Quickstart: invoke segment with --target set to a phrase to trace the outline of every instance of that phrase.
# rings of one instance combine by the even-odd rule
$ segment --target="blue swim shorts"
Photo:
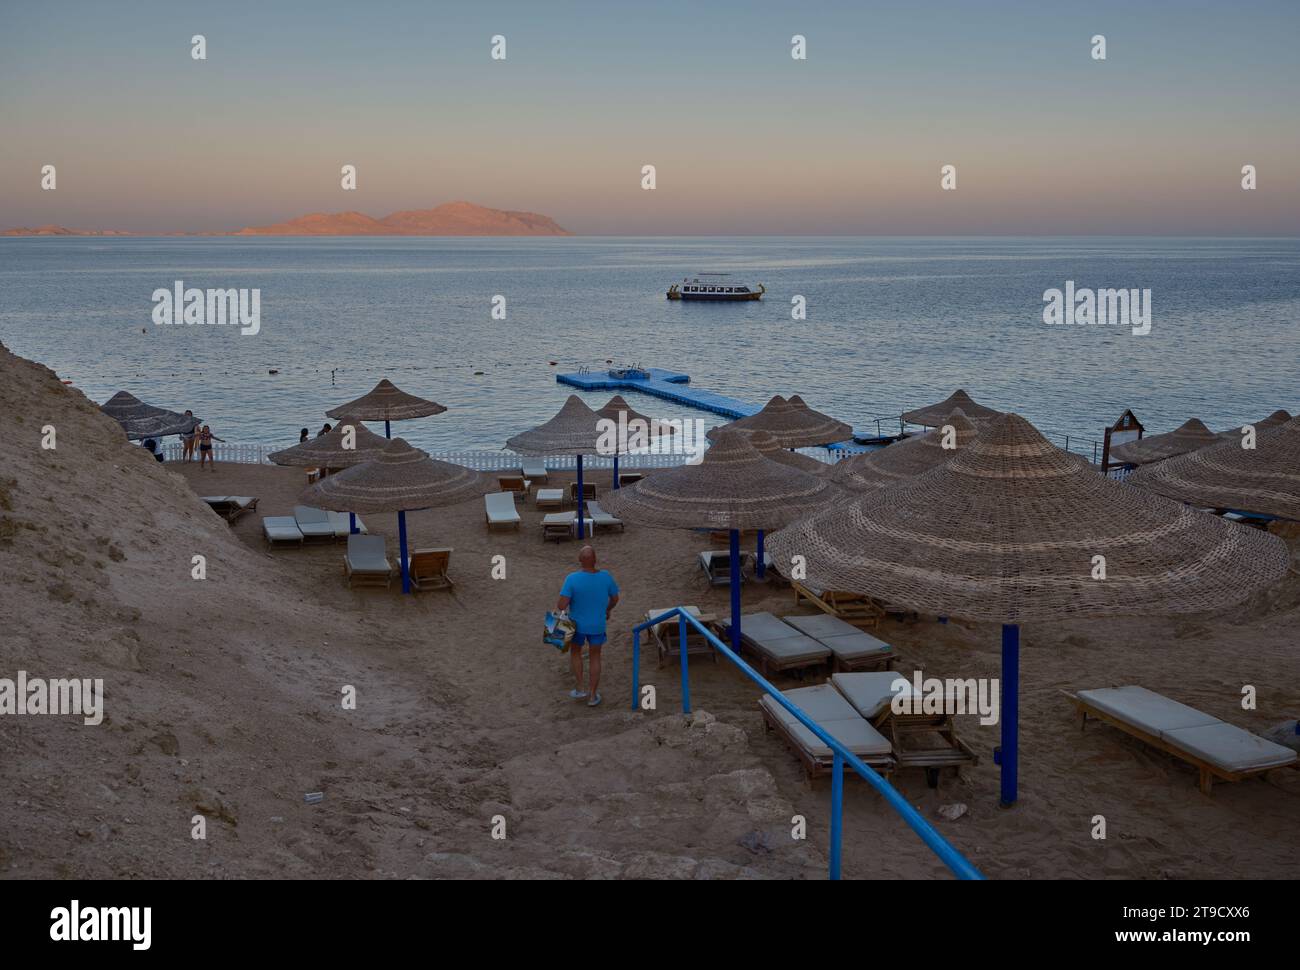
[[[571,646],[581,647],[585,644],[591,646],[601,646],[607,641],[607,634],[591,634],[575,633],[572,638],[571,642]]]

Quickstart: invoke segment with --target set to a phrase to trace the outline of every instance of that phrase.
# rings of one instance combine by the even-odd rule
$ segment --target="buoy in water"
[[[549,362],[550,366],[556,366],[557,362],[553,360]]]
[[[275,375],[279,373],[279,369],[269,369],[268,373],[271,375]]]
[[[477,376],[483,376],[485,372],[481,371],[474,371],[474,375]]]

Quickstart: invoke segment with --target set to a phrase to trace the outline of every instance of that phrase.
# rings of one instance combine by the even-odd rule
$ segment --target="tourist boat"
[[[703,274],[699,276],[685,279],[679,284],[671,284],[666,295],[669,300],[738,301],[751,300],[760,300],[766,289],[761,283],[755,288],[728,280],[728,274]]]

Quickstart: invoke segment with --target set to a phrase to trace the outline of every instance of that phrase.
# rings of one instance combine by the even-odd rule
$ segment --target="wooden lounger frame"
[[[232,503],[206,503],[209,507],[229,524],[233,524],[240,516],[247,512],[255,511],[259,501],[258,497],[253,497],[251,502],[246,506],[239,506]],[[218,508],[218,505],[224,506],[224,510]]]
[[[833,766],[833,754],[828,757],[819,757],[806,750],[799,742],[792,731],[764,705],[760,703],[759,707],[764,719],[765,732],[772,731],[779,735],[785,743],[798,757],[802,763],[809,781],[819,777],[831,774]],[[874,768],[883,776],[888,778],[898,765],[892,754],[883,755],[857,756],[865,763]],[[846,767],[845,774],[854,773],[852,769]]]
[[[928,784],[933,788],[937,787],[939,770],[944,767],[959,767],[978,764],[978,756],[968,743],[956,735],[953,715],[949,713],[929,714],[896,714],[889,707],[870,723],[891,741],[898,768],[920,767],[925,769]],[[937,734],[948,743],[944,746],[935,748],[909,748],[905,742],[908,737],[928,733]]]
[[[678,620],[668,620],[650,629],[658,651],[657,667],[662,668],[669,658],[681,656],[676,642],[680,639],[674,627],[678,627]],[[716,666],[719,654],[709,641],[688,625],[686,641],[687,649],[687,656],[706,655],[711,657]],[[666,634],[661,631],[660,627],[668,627]]]
[[[868,596],[846,592],[824,591],[820,596],[798,581],[791,581],[795,599],[796,608],[805,600],[828,614],[834,616],[860,628],[877,629],[886,612]]]
[[[1237,782],[1264,775],[1279,768],[1300,768],[1300,758],[1287,764],[1236,771],[1229,771],[1197,757],[1193,754],[1112,715],[1100,710],[1078,695],[1066,693],[1081,716],[1080,729],[1084,731],[1089,715],[1124,732],[1195,767],[1199,774],[1199,790],[1206,795],[1212,794],[1212,786],[1216,778],[1228,782]]]

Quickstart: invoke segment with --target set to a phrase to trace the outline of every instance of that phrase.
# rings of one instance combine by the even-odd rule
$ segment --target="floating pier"
[[[614,371],[562,373],[556,375],[557,382],[587,391],[612,390],[635,390],[691,407],[719,414],[733,420],[751,415],[761,409],[761,405],[753,405],[709,391],[689,386],[689,375],[657,368],[629,369]]]
[[[638,391],[690,407],[718,414],[733,420],[751,415],[759,411],[763,405],[754,405],[710,391],[690,386],[689,374],[656,368],[625,368],[621,369],[556,374],[556,381],[585,391],[628,390]],[[878,429],[854,433],[853,440],[826,444],[827,449],[856,452],[872,450],[898,439],[900,435],[881,434]]]

